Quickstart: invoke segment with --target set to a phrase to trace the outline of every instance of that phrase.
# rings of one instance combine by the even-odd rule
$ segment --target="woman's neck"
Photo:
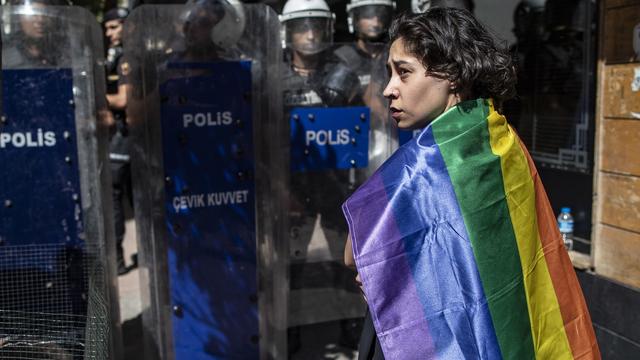
[[[460,93],[453,93],[449,95],[447,103],[445,110],[445,112],[455,106],[461,102],[466,101]]]

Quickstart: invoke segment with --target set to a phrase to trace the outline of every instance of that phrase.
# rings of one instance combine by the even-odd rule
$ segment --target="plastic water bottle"
[[[557,218],[559,228],[565,248],[568,250],[572,250],[573,246],[573,231],[574,223],[573,218],[571,214],[571,209],[568,207],[562,207],[560,213]]]

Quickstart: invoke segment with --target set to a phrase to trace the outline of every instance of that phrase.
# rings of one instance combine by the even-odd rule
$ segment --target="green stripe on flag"
[[[432,125],[434,136],[444,159],[450,176],[471,242],[503,358],[522,360],[535,358],[522,270],[515,236],[505,195],[500,158],[492,153],[487,120],[489,109],[487,101],[479,99],[462,103],[447,112],[434,121]]]

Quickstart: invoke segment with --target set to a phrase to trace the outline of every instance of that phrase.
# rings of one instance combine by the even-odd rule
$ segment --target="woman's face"
[[[391,45],[387,66],[390,77],[389,82],[384,90],[383,95],[389,99],[391,115],[401,129],[417,129],[425,127],[433,120],[460,101],[458,96],[452,91],[453,85],[449,80],[443,80],[427,74],[426,70],[418,58],[406,51],[403,39],[398,37]]]

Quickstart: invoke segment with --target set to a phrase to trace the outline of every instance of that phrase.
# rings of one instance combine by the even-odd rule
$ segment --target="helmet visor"
[[[353,19],[356,32],[361,37],[372,40],[378,40],[387,32],[391,22],[393,9],[391,6],[383,5],[365,5],[353,9]]]
[[[332,19],[323,17],[315,17],[311,18],[298,18],[290,20],[285,23],[287,47],[304,54],[313,54],[321,52],[331,45],[332,39]]]

